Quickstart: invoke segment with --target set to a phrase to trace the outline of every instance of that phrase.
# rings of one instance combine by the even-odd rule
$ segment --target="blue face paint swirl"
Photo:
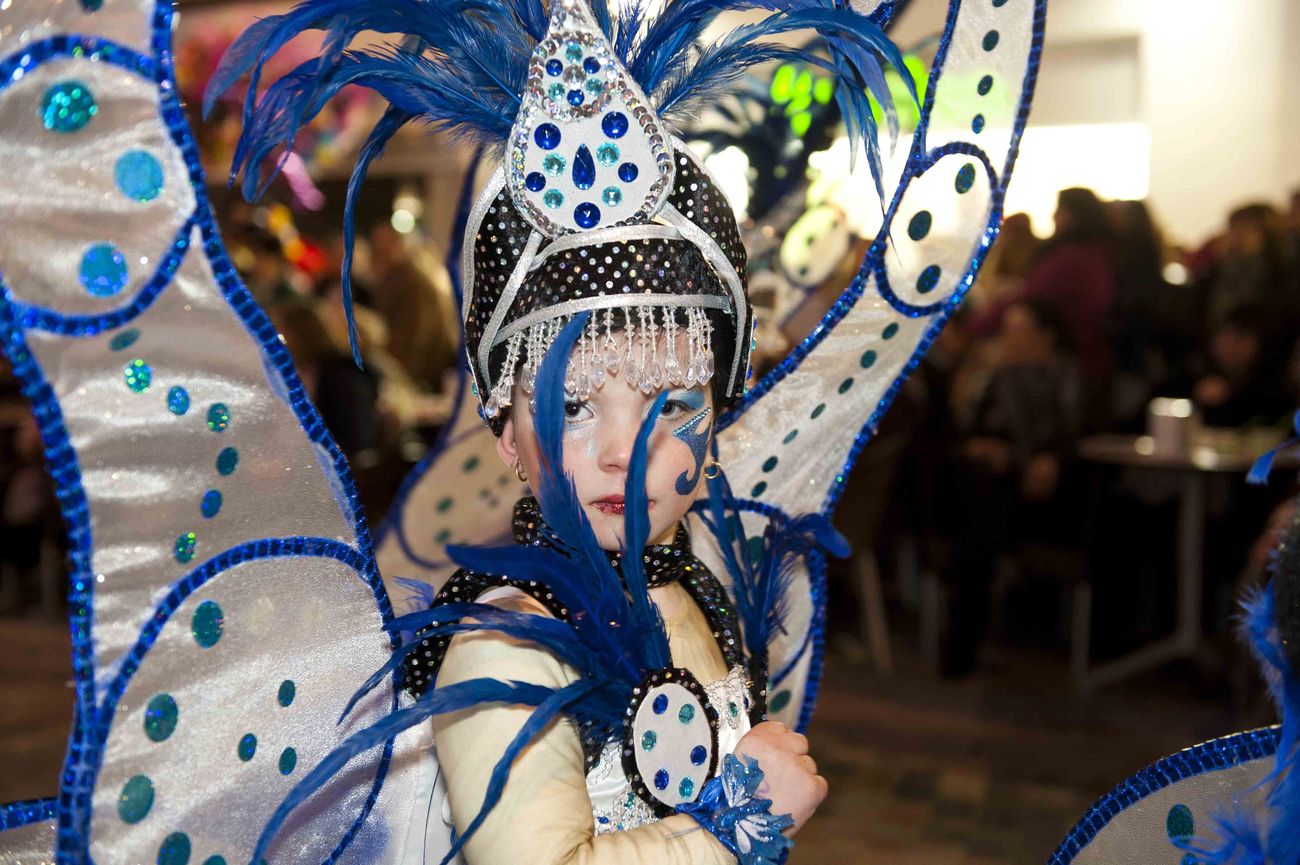
[[[695,460],[693,471],[681,473],[675,483],[676,492],[681,495],[689,494],[699,481],[700,473],[707,451],[713,424],[708,419],[712,413],[712,408],[705,408],[675,430],[672,434],[685,443],[690,450]]]

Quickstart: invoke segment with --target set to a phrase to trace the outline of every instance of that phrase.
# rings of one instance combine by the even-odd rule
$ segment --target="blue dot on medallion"
[[[296,694],[296,686],[293,680],[285,679],[279,687],[277,697],[280,706],[285,707],[289,707],[294,701]]]
[[[657,735],[654,731],[650,730],[644,733],[641,739],[641,745],[643,750],[648,752],[653,750],[657,743]]]
[[[115,181],[120,191],[129,199],[140,202],[149,202],[158,197],[164,187],[164,176],[162,166],[158,159],[148,152],[141,150],[131,150],[119,157],[115,165]]]
[[[279,770],[282,775],[289,775],[294,771],[297,761],[297,755],[295,749],[291,747],[283,749],[279,759]]]
[[[907,230],[909,237],[914,241],[919,241],[926,237],[929,233],[932,225],[932,214],[927,210],[921,210],[914,215],[909,222]]]
[[[191,841],[184,832],[174,832],[165,837],[159,849],[157,860],[157,865],[187,865],[191,855]]]
[[[80,130],[94,117],[98,110],[93,94],[87,85],[75,79],[69,79],[55,84],[46,90],[42,100],[40,114],[44,127],[48,130],[61,133],[71,133]]]
[[[972,131],[977,134],[982,132],[986,123],[984,115],[980,114],[976,114],[972,120]]]
[[[896,323],[891,323],[884,328],[882,332],[882,338],[888,340],[893,338],[897,333],[899,329],[899,325]]]
[[[770,456],[762,465],[762,471],[769,472],[773,470],[778,465],[778,458],[775,456]]]
[[[183,564],[190,562],[195,555],[197,540],[195,532],[187,532],[178,536],[174,544],[174,557],[177,562]]]
[[[766,490],[769,485],[765,482],[760,482],[755,485],[751,492],[751,497],[756,498],[762,495]]]
[[[987,95],[991,90],[994,84],[994,78],[990,75],[984,75],[977,84],[977,92],[982,96]]]
[[[239,457],[237,449],[233,447],[226,447],[219,452],[216,459],[216,468],[219,474],[227,476],[233,473],[236,469],[238,465]]]
[[[689,703],[682,706],[679,711],[678,716],[679,721],[684,724],[689,724],[695,717],[695,706]]]
[[[620,152],[618,146],[614,144],[606,142],[597,148],[597,160],[604,166],[612,166],[617,163],[620,157]]]
[[[224,625],[224,615],[222,609],[215,601],[205,600],[197,606],[191,620],[191,632],[197,644],[201,647],[206,649],[215,646],[222,636]]]
[[[143,775],[137,775],[128,780],[124,785],[119,796],[118,805],[119,817],[128,824],[134,824],[140,822],[150,812],[154,799],[154,790],[151,780]]]
[[[708,754],[707,749],[702,745],[697,745],[690,751],[690,759],[692,764],[698,766],[703,765],[707,758]]]
[[[575,41],[571,41],[566,45],[565,55],[568,60],[575,63],[583,59],[584,55],[584,51],[582,45]]]
[[[175,415],[180,416],[186,414],[190,406],[190,398],[186,388],[179,386],[174,386],[168,390],[167,399],[167,404],[169,411]]]
[[[669,776],[666,770],[661,769],[656,772],[653,781],[655,788],[662,791],[667,788],[669,780]]]
[[[601,79],[595,78],[591,78],[585,82],[584,87],[588,94],[594,97],[598,97],[603,91],[604,87],[604,83]]]
[[[115,351],[121,351],[135,343],[140,335],[140,331],[135,328],[128,328],[113,336],[109,343],[110,350]]]
[[[150,387],[152,376],[152,370],[144,360],[137,358],[129,362],[123,369],[124,380],[130,390],[136,393],[142,393]]]
[[[874,364],[877,358],[877,352],[873,350],[867,350],[860,356],[860,364],[864,369],[869,368]]]
[[[956,191],[960,194],[965,194],[972,188],[976,177],[976,170],[973,163],[967,163],[960,168],[956,176],[954,184]]]
[[[542,161],[542,167],[545,172],[552,176],[558,176],[562,174],[567,164],[566,158],[558,154],[548,154]]]
[[[553,82],[547,89],[547,95],[550,100],[554,102],[560,101],[564,96],[566,92],[565,86],[558,82]]]
[[[525,179],[525,186],[529,191],[536,192],[542,191],[546,186],[547,182],[545,176],[539,172],[530,172]]]
[[[209,409],[207,415],[207,426],[210,431],[219,433],[224,431],[228,428],[231,418],[230,412],[227,406],[221,403],[214,403]]]
[[[588,229],[595,227],[599,223],[601,215],[599,208],[595,205],[589,202],[585,202],[576,207],[574,213],[574,220],[581,228]]]
[[[552,150],[558,146],[561,140],[561,134],[559,128],[553,124],[549,123],[543,123],[537,127],[534,133],[534,139],[538,146],[545,150]]]
[[[653,702],[652,707],[655,714],[662,714],[667,710],[669,701],[667,695],[660,693],[662,694],[657,695]]]
[[[984,36],[982,42],[982,46],[985,51],[991,51],[995,49],[999,42],[1000,36],[998,30],[989,30]]]
[[[586,144],[581,144],[575,153],[571,173],[571,177],[574,184],[578,189],[585,190],[589,189],[594,185],[596,176],[595,164],[590,150]]]
[[[546,191],[543,197],[543,202],[549,209],[558,209],[564,204],[564,194],[557,189],[551,189]]]
[[[559,76],[563,70],[563,63],[557,58],[552,58],[546,62],[546,68],[547,74],[553,77]]]
[[[689,778],[683,778],[679,784],[678,792],[682,799],[687,800],[691,799],[695,791],[695,784],[693,780]]]
[[[941,270],[940,266],[932,264],[925,268],[918,277],[916,285],[917,291],[922,294],[928,293],[934,289],[938,283],[941,275]]]
[[[583,61],[583,68],[588,74],[593,75],[597,74],[600,70],[601,66],[597,58],[593,57],[586,57]]]
[[[1194,820],[1191,810],[1185,804],[1179,803],[1171,807],[1166,818],[1166,830],[1171,841],[1180,842],[1190,841],[1194,834]]]
[[[604,204],[612,207],[621,204],[623,197],[622,191],[616,187],[611,186],[606,188],[602,191],[601,198]]]
[[[161,742],[169,738],[174,731],[178,720],[178,707],[173,697],[165,693],[159,693],[149,700],[146,706],[143,727],[148,738],[154,742]]]
[[[628,183],[635,181],[639,174],[639,169],[634,163],[626,162],[620,165],[618,169],[618,176],[623,182]]]
[[[82,256],[78,272],[79,280],[85,290],[90,294],[97,297],[110,297],[120,292],[128,283],[128,271],[124,254],[115,246],[106,242],[90,246]]]
[[[585,100],[585,96],[582,90],[578,89],[573,89],[568,91],[567,96],[568,103],[574,107],[581,106]]]
[[[256,752],[257,746],[257,739],[255,735],[251,733],[246,733],[239,741],[237,748],[237,755],[241,761],[247,762],[253,758]]]
[[[606,136],[616,139],[622,137],[628,131],[629,125],[626,115],[621,112],[613,111],[606,114],[602,119],[602,129]]]

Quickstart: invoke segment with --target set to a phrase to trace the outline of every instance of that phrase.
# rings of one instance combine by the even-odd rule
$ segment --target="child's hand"
[[[807,737],[790,730],[782,723],[769,721],[757,725],[741,739],[735,750],[735,754],[756,760],[764,776],[756,795],[771,800],[771,814],[790,814],[796,823],[786,833],[792,836],[810,818],[825,798],[828,790],[827,781],[817,773],[816,763],[810,755]]]

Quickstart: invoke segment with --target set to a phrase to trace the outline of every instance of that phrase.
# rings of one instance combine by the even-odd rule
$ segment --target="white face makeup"
[[[601,547],[612,552],[621,549],[624,529],[624,487],[637,434],[658,393],[647,395],[623,382],[620,375],[614,375],[584,401],[565,402],[564,467],[574,480],[576,491]],[[672,388],[649,437],[646,477],[651,543],[670,543],[676,526],[694,502],[701,481],[714,426],[711,387]],[[540,453],[529,400],[516,393],[516,402],[497,445],[500,456],[510,465],[517,459],[530,479],[540,476]]]

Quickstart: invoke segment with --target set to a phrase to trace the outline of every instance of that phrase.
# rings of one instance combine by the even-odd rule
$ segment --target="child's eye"
[[[660,417],[674,417],[688,411],[690,407],[683,401],[675,399],[668,399],[663,405],[660,411]]]
[[[566,400],[564,407],[566,420],[575,421],[584,419],[591,415],[591,411],[590,407],[586,401]]]

